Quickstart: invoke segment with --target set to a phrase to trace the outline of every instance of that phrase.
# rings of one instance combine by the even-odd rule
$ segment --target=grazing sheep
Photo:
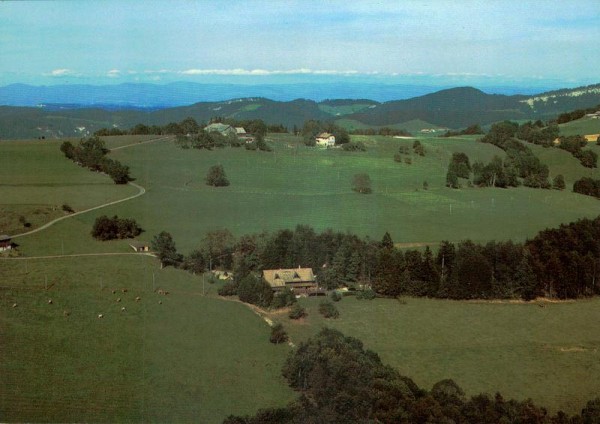
[[[116,301],[117,302],[121,302],[121,298],[117,298]]]
[[[161,305],[162,303],[162,301],[159,301],[158,304]]]
[[[103,314],[98,314],[98,319],[99,319],[103,318]]]
[[[48,302],[48,304],[53,304],[53,303],[52,299],[49,299]]]
[[[135,298],[135,300],[136,302],[141,300],[141,299],[139,296]]]
[[[11,306],[14,308],[18,307],[17,306],[17,303],[15,303]]]
[[[121,309],[122,312],[125,312],[126,310],[125,306],[124,308],[123,306]]]
[[[112,294],[116,294],[116,290],[113,289],[112,292]]]
[[[122,291],[124,293],[126,293],[128,291],[127,288],[123,288]]]

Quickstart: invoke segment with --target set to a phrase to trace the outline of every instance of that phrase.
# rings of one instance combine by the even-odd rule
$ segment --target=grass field
[[[308,338],[324,326],[335,328],[364,342],[366,347],[378,353],[384,362],[413,378],[421,387],[430,389],[434,383],[446,378],[453,378],[470,395],[486,392],[492,394],[499,390],[505,398],[525,399],[530,397],[537,403],[556,411],[560,409],[573,413],[579,411],[587,401],[600,394],[600,334],[594,324],[600,317],[600,299],[558,304],[546,304],[543,308],[534,304],[478,303],[406,298],[401,302],[389,299],[378,299],[371,301],[359,301],[352,297],[347,297],[335,304],[340,312],[340,319],[324,319],[318,312],[318,305],[322,299],[304,299],[300,302],[307,309],[308,317],[298,321],[290,320],[285,313],[272,314],[275,320],[282,322],[295,343]]]
[[[560,134],[565,136],[572,135],[577,135],[596,134],[600,133],[600,119],[584,118],[586,117],[580,119],[563,124],[559,125],[560,129]]]
[[[51,258],[0,261],[0,421],[123,421],[220,422],[226,415],[251,413],[262,407],[283,405],[294,396],[280,376],[280,368],[290,348],[268,344],[269,327],[244,305],[215,298],[215,286],[205,284],[207,296],[202,296],[202,279],[179,270],[159,269],[155,259],[142,255]],[[473,160],[487,161],[504,152],[491,145],[476,143],[476,137],[419,138],[428,152],[425,157],[412,157],[412,165],[393,162],[399,146],[413,142],[385,137],[353,137],[369,146],[365,154],[305,148],[298,138],[288,135],[269,135],[273,153],[228,148],[214,151],[181,150],[168,140],[137,145],[149,137],[107,137],[108,148],[134,145],[109,154],[131,168],[132,176],[148,191],[136,199],[61,221],[46,230],[16,239],[21,253],[27,256],[131,251],[127,241],[97,242],[89,235],[95,218],[103,214],[135,218],[146,231],[138,239],[148,241],[161,230],[172,232],[179,250],[185,253],[196,247],[207,231],[226,227],[237,235],[308,224],[319,230],[330,228],[380,238],[388,230],[396,242],[438,242],[442,240],[523,240],[544,228],[599,213],[598,200],[564,190],[445,188],[446,167],[453,152],[465,152]],[[386,361],[427,389],[439,379],[453,378],[470,394],[500,390],[506,397],[530,398],[551,408],[574,412],[600,389],[599,336],[593,325],[600,317],[598,300],[551,305],[481,304],[412,299],[403,304],[392,300],[358,301],[349,297],[338,304],[342,318],[325,322],[316,311],[318,300],[303,300],[310,317],[294,324],[278,314],[296,343],[328,324],[362,340]],[[19,215],[26,215],[34,227],[62,214],[60,207],[64,202],[79,210],[132,195],[137,188],[114,185],[107,176],[85,170],[62,157],[58,142],[1,142],[0,153],[0,233],[17,231]],[[585,169],[565,151],[532,147],[550,168],[552,176],[563,173],[568,185],[581,176],[597,176],[598,171]],[[207,187],[203,181],[209,166],[222,163],[232,184],[225,188]],[[374,195],[358,195],[350,189],[353,174],[366,171],[373,181]],[[153,285],[171,291],[167,297],[153,293]],[[112,294],[111,289],[129,288],[127,294]]]
[[[291,136],[271,136],[274,153],[250,152],[243,149],[225,149],[210,151],[180,150],[167,141],[149,144],[139,149],[124,149],[113,153],[116,158],[131,166],[132,173],[148,191],[145,196],[102,212],[136,217],[150,235],[163,230],[171,232],[182,250],[187,251],[194,248],[205,232],[218,228],[227,228],[237,235],[309,224],[318,230],[332,228],[378,239],[388,230],[396,242],[438,242],[445,239],[456,241],[468,238],[481,241],[510,238],[520,240],[532,236],[541,229],[586,216],[598,215],[598,200],[566,191],[562,192],[521,188],[508,190],[467,188],[454,190],[444,187],[447,164],[452,153],[460,151],[467,153],[472,160],[488,161],[496,154],[503,155],[502,151],[493,146],[476,143],[475,137],[421,139],[427,150],[426,157],[413,157],[412,165],[397,163],[392,159],[400,144],[410,144],[410,141],[381,137],[353,137],[369,146],[366,153],[354,153],[306,148]],[[222,163],[231,182],[228,188],[207,187],[203,181],[209,166]],[[367,172],[372,179],[374,194],[366,196],[354,193],[351,188],[352,175]],[[571,161],[566,163],[573,175],[586,169]],[[428,182],[429,190],[423,190],[423,181]]]
[[[32,260],[0,261],[1,288],[0,294],[0,420],[4,422],[117,422],[130,421],[219,423],[226,415],[254,413],[258,407],[283,405],[294,396],[280,376],[280,369],[288,350],[288,346],[276,346],[268,343],[269,329],[263,320],[241,304],[202,296],[202,279],[180,271],[158,269],[155,259],[145,256],[111,256]],[[153,273],[155,287],[171,291],[166,297],[153,292]],[[206,294],[214,293],[214,286],[206,284]]]

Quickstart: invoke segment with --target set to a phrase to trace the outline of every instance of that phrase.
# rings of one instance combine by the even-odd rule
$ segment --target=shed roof
[[[136,248],[149,247],[149,243],[140,241],[134,241],[136,240],[129,242],[129,245]]]
[[[0,241],[7,241],[11,240],[11,237],[7,235],[0,235]]]
[[[320,133],[317,137],[318,138],[328,138],[333,136],[333,135],[327,132],[322,132],[324,133]]]

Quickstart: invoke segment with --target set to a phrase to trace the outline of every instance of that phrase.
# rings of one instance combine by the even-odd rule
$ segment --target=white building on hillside
[[[335,144],[335,136],[329,133],[325,132],[318,134],[315,140],[317,146],[326,147],[333,147]]]

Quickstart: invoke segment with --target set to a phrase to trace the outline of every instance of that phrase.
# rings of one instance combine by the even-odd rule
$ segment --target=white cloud
[[[61,68],[59,69],[55,69],[48,73],[45,73],[42,75],[46,76],[57,77],[80,76],[77,73],[69,69],[65,68]]]
[[[117,78],[121,76],[121,71],[117,69],[113,69],[107,72],[107,76],[110,78]]]
[[[362,74],[355,70],[346,70],[342,71],[336,70],[314,70],[306,68],[293,69],[289,70],[285,70],[245,69],[237,68],[235,69],[190,69],[178,72],[183,75],[228,75],[251,76],[287,75],[308,75],[312,74],[317,75],[351,75]]]

